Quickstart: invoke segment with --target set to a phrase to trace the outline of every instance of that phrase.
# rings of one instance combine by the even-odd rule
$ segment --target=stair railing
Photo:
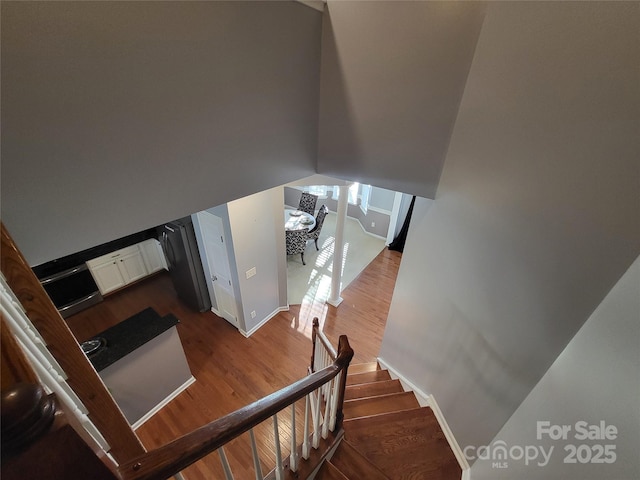
[[[320,390],[318,395],[312,395],[310,399],[315,412],[314,419],[316,419],[322,424],[321,437],[326,439],[329,431],[333,431],[336,424],[341,424],[343,417],[342,408],[346,383],[347,370],[346,369],[338,374],[332,383],[326,383]],[[336,360],[338,353],[320,328],[317,316],[313,321],[312,338],[312,351],[311,362],[309,370],[312,373],[318,370],[325,368]],[[314,447],[319,440],[318,436],[318,430],[315,430],[316,434],[313,439]],[[324,401],[324,417],[320,411],[320,405]],[[329,420],[324,422],[323,418]]]
[[[342,421],[342,404],[348,366],[353,356],[353,351],[349,345],[347,337],[343,335],[339,339],[338,350],[334,361],[304,378],[251,404],[195,430],[163,446],[139,456],[119,467],[119,471],[123,480],[149,480],[164,479],[176,474],[210,453],[218,451],[227,480],[232,480],[233,476],[223,446],[246,431],[250,433],[256,479],[264,479],[252,429],[267,419],[272,418],[275,438],[275,479],[280,480],[284,478],[284,469],[280,443],[277,414],[290,408],[292,419],[292,430],[291,454],[289,458],[289,468],[295,472],[300,464],[297,453],[299,446],[296,439],[295,414],[295,403],[305,397],[304,430],[304,437],[301,447],[303,458],[308,459],[310,455],[310,447],[317,449],[319,445],[319,434],[324,438],[341,427]],[[315,401],[322,395],[321,390],[326,390],[324,421],[319,413],[320,401]],[[313,431],[310,432],[309,413],[313,416]],[[315,407],[315,413],[311,410],[311,406]],[[310,446],[309,441],[310,436],[312,441]]]

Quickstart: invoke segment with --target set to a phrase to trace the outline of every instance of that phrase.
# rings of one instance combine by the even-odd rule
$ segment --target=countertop
[[[88,356],[95,369],[99,372],[111,365],[133,351],[169,329],[180,322],[172,313],[162,317],[152,308],[147,308],[139,313],[96,335],[93,339],[103,338],[106,342],[106,346],[94,353]]]

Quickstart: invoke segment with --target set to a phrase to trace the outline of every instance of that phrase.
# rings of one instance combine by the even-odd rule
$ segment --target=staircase
[[[430,407],[421,407],[413,392],[404,392],[399,380],[392,378],[387,370],[382,370],[377,363],[351,365],[347,376],[344,407],[344,438],[329,461],[324,462],[315,478],[321,480],[342,480],[351,479],[384,480],[405,479],[460,480],[462,471]]]

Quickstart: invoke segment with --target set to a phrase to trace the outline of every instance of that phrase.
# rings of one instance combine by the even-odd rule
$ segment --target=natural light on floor
[[[306,265],[302,264],[300,255],[288,255],[287,262],[288,299],[289,305],[300,305],[299,315],[292,321],[291,327],[306,335],[311,336],[313,318],[317,316],[322,326],[327,313],[329,306],[326,302],[330,298],[331,292],[334,250],[335,244],[333,215],[329,215],[325,224],[325,234],[321,234],[318,244],[319,250],[315,248],[314,242],[309,242],[304,255]],[[385,246],[385,241],[379,238],[365,234],[357,222],[348,219],[345,231],[345,241],[343,253],[341,291],[348,286]]]

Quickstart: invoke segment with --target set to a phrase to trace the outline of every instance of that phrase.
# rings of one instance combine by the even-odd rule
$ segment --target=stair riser
[[[345,390],[345,400],[350,400],[394,393],[400,393],[403,391],[402,386],[399,380],[388,380],[386,381],[373,382],[348,386]]]
[[[391,380],[389,372],[385,370],[377,370],[377,371],[361,373],[357,374],[347,374],[346,385],[354,385],[358,384],[375,382],[383,380]]]
[[[419,407],[417,400],[412,392],[403,392],[360,399],[345,401],[343,411],[345,420],[356,418],[393,412],[411,409]]]

